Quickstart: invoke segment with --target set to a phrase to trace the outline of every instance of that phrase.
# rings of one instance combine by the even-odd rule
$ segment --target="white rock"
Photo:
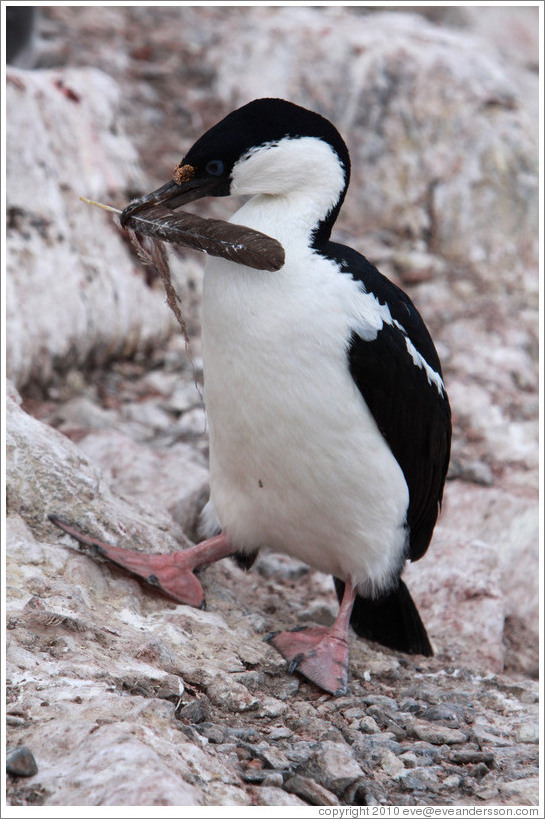
[[[166,338],[175,328],[175,320],[165,305],[162,289],[150,289],[142,276],[135,275],[134,264],[110,216],[79,201],[81,195],[100,200],[124,200],[124,191],[141,185],[135,151],[128,139],[115,133],[119,130],[120,91],[114,80],[101,71],[90,68],[44,71],[25,71],[9,68],[10,79],[7,83],[7,162],[6,171],[8,224],[7,237],[7,373],[19,386],[34,378],[43,383],[52,377],[54,364],[80,365],[93,353],[102,360],[137,351]]]
[[[349,747],[342,743],[327,740],[320,743],[313,759],[310,764],[319,772],[319,782],[340,797],[349,785],[364,774],[355,759],[353,753]]]

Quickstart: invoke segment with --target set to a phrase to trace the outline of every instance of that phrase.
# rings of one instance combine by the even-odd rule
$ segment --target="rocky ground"
[[[513,9],[509,18],[458,15],[430,23],[417,16],[328,9],[121,8],[57,7],[42,10],[36,68],[8,71],[8,283],[7,544],[8,805],[536,805],[538,801],[538,495],[537,412],[536,65],[535,21]],[[455,438],[444,511],[428,555],[406,572],[437,652],[433,659],[407,657],[352,638],[348,695],[335,700],[286,670],[284,661],[263,639],[272,629],[332,621],[337,607],[330,579],[283,555],[263,554],[248,574],[227,559],[202,575],[209,608],[204,612],[173,604],[115,568],[96,561],[50,524],[47,516],[55,513],[112,542],[164,551],[196,537],[196,521],[207,495],[207,436],[201,392],[198,307],[202,272],[200,257],[174,252],[171,258],[192,340],[188,354],[152,271],[142,268],[108,217],[76,204],[80,193],[123,205],[132,194],[163,182],[195,136],[234,106],[265,93],[289,97],[329,114],[346,135],[354,158],[354,185],[337,232],[409,291],[437,339],[453,410]],[[226,215],[226,202],[206,203],[206,214]],[[338,44],[349,40],[353,62],[347,63]]]

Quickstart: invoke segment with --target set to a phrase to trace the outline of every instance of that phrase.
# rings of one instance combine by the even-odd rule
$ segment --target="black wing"
[[[381,304],[387,304],[392,318],[400,325],[384,323],[375,340],[365,342],[355,332],[351,338],[348,354],[350,372],[388,445],[403,471],[409,490],[409,504],[407,519],[410,535],[408,556],[413,560],[419,559],[427,550],[438,515],[450,456],[451,416],[447,394],[429,380],[424,367],[417,366],[407,348],[406,336],[432,369],[442,377],[440,361],[429,333],[415,306],[403,291],[387,279],[359,253],[342,245],[328,243],[325,255],[339,263],[339,268],[361,283],[365,290],[374,294]]]

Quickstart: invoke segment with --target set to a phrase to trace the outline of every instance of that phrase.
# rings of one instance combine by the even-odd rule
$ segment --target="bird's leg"
[[[337,618],[331,628],[321,627],[279,632],[270,637],[270,641],[281,654],[288,660],[290,672],[298,671],[321,688],[336,696],[346,693],[347,686],[349,650],[348,643],[348,629],[352,610],[356,595],[356,589],[349,578],[347,578],[343,597]]]
[[[200,582],[192,572],[205,567],[235,552],[224,533],[188,548],[171,553],[155,554],[116,547],[86,535],[55,517],[50,516],[51,521],[83,544],[92,548],[102,557],[138,576],[163,593],[177,602],[199,608],[204,607],[204,593]]]

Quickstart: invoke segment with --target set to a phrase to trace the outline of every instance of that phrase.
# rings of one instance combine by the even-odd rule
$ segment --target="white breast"
[[[221,525],[238,549],[251,550],[263,545],[292,555],[321,570],[343,579],[350,574],[363,590],[384,587],[402,565],[406,536],[404,525],[409,492],[402,472],[380,432],[348,370],[346,346],[357,315],[372,312],[372,304],[348,275],[340,275],[333,264],[308,249],[306,231],[297,231],[297,225],[271,222],[270,203],[257,199],[244,206],[231,220],[272,234],[282,242],[286,251],[286,265],[277,273],[257,271],[219,259],[210,259],[206,265],[202,317],[206,407],[209,419],[211,500]]]

